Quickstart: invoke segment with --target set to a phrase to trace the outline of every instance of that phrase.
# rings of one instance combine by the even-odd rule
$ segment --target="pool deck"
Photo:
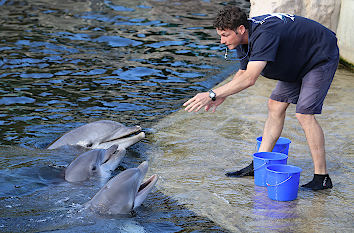
[[[256,146],[256,138],[261,135],[267,114],[266,103],[269,95],[273,87],[274,81],[262,78],[257,81],[256,86],[230,97],[213,113],[209,112],[187,113],[182,109],[161,120],[153,128],[153,133],[147,136],[154,148],[149,152],[151,172],[158,174],[160,178],[156,188],[199,215],[207,217],[226,230],[232,232],[353,232],[354,226],[353,196],[354,192],[353,160],[354,156],[352,125],[354,113],[351,96],[341,96],[345,87],[353,90],[354,86],[350,78],[345,82],[335,83],[326,100],[327,107],[324,116],[321,121],[328,135],[326,143],[328,169],[334,184],[334,189],[314,192],[300,188],[296,200],[288,202],[281,202],[270,200],[265,187],[254,186],[253,177],[239,178],[229,178],[225,176],[225,172],[241,168],[250,162]],[[298,123],[294,114],[288,114],[282,136],[292,139],[290,147],[288,163],[302,168],[300,185],[310,181],[313,175],[312,168],[312,162],[302,130]],[[342,104],[348,104],[349,108],[343,112],[337,113],[338,98],[343,98]],[[338,75],[354,76],[343,69]],[[295,113],[294,106],[289,106],[288,113]]]

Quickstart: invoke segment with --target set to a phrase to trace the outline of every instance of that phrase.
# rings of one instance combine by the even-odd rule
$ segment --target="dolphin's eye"
[[[94,171],[96,171],[97,167],[95,166],[93,166],[92,169]]]
[[[93,143],[90,143],[85,146],[87,147],[92,147]]]

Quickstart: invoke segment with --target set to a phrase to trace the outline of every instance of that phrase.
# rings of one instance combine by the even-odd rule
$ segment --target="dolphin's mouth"
[[[139,126],[135,126],[130,128],[132,129],[130,130],[125,133],[120,135],[113,138],[108,139],[108,138],[103,141],[103,143],[107,143],[117,141],[115,140],[120,140],[129,139],[135,136],[142,134],[144,132],[141,132],[142,128]]]
[[[144,138],[145,138],[145,133],[140,131],[141,129],[137,130],[134,130],[127,134],[116,136],[118,135],[114,135],[113,137],[106,138],[102,140],[101,140],[99,144],[95,146],[95,148],[106,149],[115,144],[118,145],[119,145],[120,148],[127,148],[132,145],[138,142]]]
[[[140,129],[129,134],[123,135],[119,137],[108,139],[110,140],[105,140],[100,143],[97,147],[98,148],[106,148],[113,144],[115,144],[119,145],[120,148],[127,148],[132,145],[138,142],[144,138],[145,138],[145,133],[140,131]]]
[[[117,149],[113,152],[112,153],[108,153],[108,156],[105,156],[102,161],[101,164],[101,165],[106,163],[110,161],[118,156],[120,156],[118,155],[126,152],[122,150],[126,150],[124,149],[118,148],[120,149]]]
[[[155,184],[158,178],[155,174],[151,176],[148,180],[141,184],[138,190],[138,195],[140,195],[146,192],[151,190],[151,189]]]

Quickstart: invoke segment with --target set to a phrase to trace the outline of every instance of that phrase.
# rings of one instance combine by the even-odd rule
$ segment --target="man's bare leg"
[[[286,110],[289,105],[289,103],[280,102],[275,100],[269,99],[268,104],[268,117],[265,124],[261,145],[259,149],[260,152],[267,152],[271,151],[279,138],[283,128],[285,118]],[[253,160],[252,163],[246,167],[240,170],[234,172],[230,172],[226,173],[226,176],[233,177],[253,176],[254,174]]]
[[[321,127],[317,121],[314,115],[302,114],[297,113],[296,115],[305,133],[312,157],[314,165],[314,173],[317,174],[327,174],[326,162],[325,155],[325,143],[324,134]]]
[[[308,114],[301,114],[297,113],[296,115],[305,133],[306,137],[310,150],[314,166],[314,177],[312,181],[302,186],[310,189],[317,190],[331,188],[333,187],[331,180],[328,175],[326,164],[325,149],[325,142],[323,130],[316,119],[314,115]]]
[[[269,98],[268,107],[268,117],[266,121],[262,137],[262,141],[259,150],[259,152],[271,152],[280,136],[284,125],[286,110],[289,105],[289,103],[281,102],[270,99]]]

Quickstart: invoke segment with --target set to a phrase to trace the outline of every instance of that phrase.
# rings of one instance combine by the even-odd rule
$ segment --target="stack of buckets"
[[[254,177],[255,185],[259,186],[263,186],[267,187],[268,197],[273,200],[280,201],[289,201],[293,200],[297,198],[300,176],[301,168],[295,166],[287,165],[287,161],[289,148],[291,142],[288,138],[280,137],[277,142],[272,152],[259,152],[253,154],[254,173]],[[257,151],[258,151],[263,137],[257,137]]]

